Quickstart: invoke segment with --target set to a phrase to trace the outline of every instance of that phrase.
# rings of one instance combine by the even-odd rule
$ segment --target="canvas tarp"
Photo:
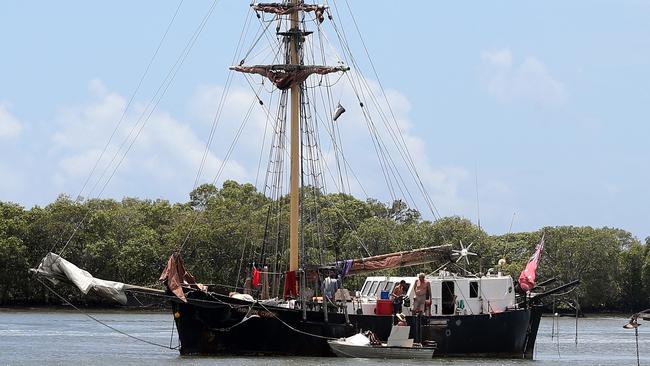
[[[261,75],[267,77],[278,89],[283,90],[289,89],[294,85],[299,84],[306,80],[310,75],[315,74],[323,75],[335,72],[346,71],[350,68],[340,66],[334,67],[323,66],[287,65],[266,65],[244,66],[232,66],[230,69],[238,72]]]
[[[80,268],[56,254],[52,253],[48,253],[41,262],[35,272],[39,275],[43,276],[55,284],[61,281],[72,282],[82,293],[87,294],[91,291],[100,296],[118,302],[123,305],[127,303],[127,298],[125,292],[125,284],[123,283],[99,279],[94,277],[88,272]]]
[[[203,291],[207,291],[207,287],[204,285],[196,283],[194,276],[189,272],[185,270],[184,263],[180,255],[175,253],[170,256],[166,266],[160,276],[159,281],[163,282],[169,290],[171,292],[178,298],[184,302],[188,302],[187,301],[183,288],[185,286],[194,288]]]

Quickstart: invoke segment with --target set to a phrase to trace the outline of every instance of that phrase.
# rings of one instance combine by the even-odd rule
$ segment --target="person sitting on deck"
[[[399,326],[408,326],[405,315],[401,313],[398,313],[396,316],[398,321],[396,325]]]

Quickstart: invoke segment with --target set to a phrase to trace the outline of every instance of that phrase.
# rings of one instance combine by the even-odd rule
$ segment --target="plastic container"
[[[376,305],[376,309],[375,311],[377,315],[392,315],[393,311],[393,304],[391,300],[387,299],[378,299]]]
[[[387,291],[381,291],[380,294],[380,299],[387,299],[391,298],[389,296],[389,292]]]

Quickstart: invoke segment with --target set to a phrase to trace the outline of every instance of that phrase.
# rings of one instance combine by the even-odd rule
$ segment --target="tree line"
[[[63,195],[45,207],[26,209],[15,203],[0,202],[0,305],[36,305],[61,304],[59,300],[27,273],[51,250],[100,278],[145,286],[159,287],[157,280],[170,253],[181,252],[188,270],[202,283],[241,285],[252,262],[271,256],[269,241],[286,242],[286,235],[278,234],[269,235],[271,208],[279,208],[273,215],[279,227],[285,227],[288,217],[288,197],[274,203],[252,185],[226,181],[221,188],[206,184],[192,191],[188,203],[172,203],[165,200],[146,200],[134,198],[73,200]],[[373,199],[361,200],[346,194],[323,194],[313,189],[303,191],[303,212],[317,212],[316,216],[303,215],[303,241],[313,243],[306,247],[304,255],[312,262],[331,262],[338,259],[355,258],[442,244],[474,243],[471,250],[480,254],[462,269],[477,273],[501,270],[517,278],[544,232],[545,248],[538,272],[539,281],[555,276],[561,283],[580,278],[582,284],[569,297],[577,300],[584,311],[634,311],[650,307],[650,237],[643,242],[622,229],[566,226],[545,227],[533,232],[523,232],[491,236],[465,218],[455,216],[443,218],[434,222],[423,220],[418,212],[401,201],[386,204]],[[443,263],[434,263],[430,265],[392,270],[385,274],[412,275],[420,271],[430,272]],[[72,301],[82,302],[89,301],[75,290],[62,285],[59,289]],[[281,261],[288,256],[285,244],[275,256]],[[353,278],[347,284],[352,290],[363,280]],[[498,260],[506,259],[506,265],[497,268]]]

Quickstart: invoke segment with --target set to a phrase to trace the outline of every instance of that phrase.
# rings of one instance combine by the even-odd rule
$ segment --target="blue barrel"
[[[380,295],[380,299],[384,299],[385,300],[390,298],[389,295],[389,291],[381,291]]]

